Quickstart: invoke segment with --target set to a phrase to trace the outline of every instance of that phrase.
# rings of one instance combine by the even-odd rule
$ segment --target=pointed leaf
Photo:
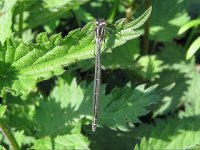
[[[7,107],[5,106],[1,106],[0,104],[0,118],[3,117],[3,116],[5,112]]]
[[[186,59],[188,60],[189,59],[199,50],[200,46],[200,37],[199,37],[195,40],[194,41],[189,48],[186,55]]]
[[[89,35],[89,31],[94,29],[92,21],[85,26],[81,29],[77,29],[71,32],[63,39],[60,34],[56,34],[48,38],[46,33],[39,34],[36,38],[36,43],[25,44],[21,41],[17,41],[12,39],[8,39],[4,44],[5,45],[0,45],[0,85],[1,95],[8,90],[14,94],[22,94],[26,95],[32,90],[33,90],[37,82],[48,79],[53,76],[62,74],[64,72],[63,68],[75,62],[94,57],[94,36]],[[110,50],[125,43],[127,41],[135,38],[141,35],[141,32],[135,31],[131,27],[122,28],[114,33],[110,36],[106,38],[106,42],[104,43],[105,51]],[[122,20],[114,25],[116,29]]]
[[[45,0],[41,1],[36,1],[31,3],[31,1],[25,1],[25,6],[28,6],[25,10],[29,12],[30,15],[29,16],[25,22],[26,22],[25,30],[26,29],[31,29],[40,25],[42,25],[50,23],[60,19],[60,18],[65,16],[68,15],[70,10],[72,10],[76,9],[81,5],[87,2],[88,0],[75,1],[69,0],[59,0],[54,1],[50,0]]]
[[[180,28],[181,27],[189,21],[190,17],[188,13],[187,14],[188,3],[189,5],[188,1],[182,0],[165,1],[165,3],[164,3],[161,1],[156,0],[152,0],[152,4],[153,8],[152,13],[150,19],[150,38],[157,41],[170,41],[174,39],[177,35]]]
[[[137,29],[143,25],[149,17],[151,13],[152,9],[152,6],[150,7],[139,17],[133,21],[125,25],[125,29],[128,28],[132,27],[130,28],[134,29]]]
[[[178,34],[182,34],[188,30],[193,27],[197,27],[200,23],[200,18],[197,19],[193,20],[192,20],[187,23],[181,27],[179,31],[178,30]]]
[[[58,85],[52,92],[50,99],[47,101],[42,100],[36,111],[36,117],[40,136],[52,135],[63,132],[72,125],[79,120],[84,117],[92,120],[92,103],[93,83],[86,87],[85,83],[81,83],[79,86],[74,80],[69,84],[59,80]],[[114,129],[127,130],[128,128],[127,123],[133,123],[140,122],[138,117],[146,114],[150,111],[146,108],[158,102],[161,98],[162,93],[165,92],[165,89],[156,90],[157,85],[145,89],[145,85],[141,85],[133,89],[128,85],[121,89],[114,89],[109,95],[105,95],[105,86],[101,86],[101,91],[99,107],[100,107],[98,120],[98,124],[101,126],[105,125],[109,127]],[[54,122],[51,121],[54,120]]]
[[[147,149],[145,150],[152,149],[188,149],[200,144],[200,131],[199,122],[200,118],[198,116],[195,116],[191,117],[187,117],[180,119],[176,118],[172,119],[168,119],[165,121],[157,121],[154,129],[152,129],[151,134],[149,138],[143,138],[140,144],[135,147],[135,150],[142,150]]]
[[[9,0],[4,2],[4,6],[2,11],[0,15],[0,42],[3,43],[6,39],[7,38],[11,36],[12,32],[11,28],[12,24],[12,15],[15,7],[16,1],[17,0]]]
[[[89,142],[87,138],[83,136],[80,132],[80,123],[77,123],[79,124],[75,126],[71,133],[65,134],[66,135],[61,135],[54,137],[46,137],[38,139],[34,144],[33,149],[57,149],[55,150],[64,149],[70,149],[68,150],[75,149],[80,149],[89,150]],[[54,143],[52,146],[52,142]]]

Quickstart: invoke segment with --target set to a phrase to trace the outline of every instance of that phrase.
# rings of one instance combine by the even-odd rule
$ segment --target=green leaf
[[[45,31],[49,34],[49,33],[53,33],[56,28],[57,26],[58,28],[58,26],[60,22],[61,21],[56,20],[54,21],[53,21],[45,25],[44,26]]]
[[[132,27],[132,29],[136,29],[142,26],[146,21],[149,17],[151,13],[152,9],[152,6],[150,7],[139,17],[133,21],[125,25],[125,29],[128,28]]]
[[[74,10],[74,14],[75,13],[78,20],[78,21],[82,21],[87,23],[87,22],[95,19],[93,15],[91,14],[89,13],[91,12],[89,12],[84,9],[80,7],[79,9]]]
[[[23,130],[22,131],[18,131],[14,132],[14,136],[20,148],[21,147],[22,149],[22,146],[30,145],[35,142],[35,138],[30,136],[26,136]]]
[[[184,63],[186,51],[185,52],[184,47],[173,42],[166,42],[162,48],[161,47],[161,52],[159,53],[158,54],[159,57],[163,62],[164,67],[171,68],[172,68],[172,65],[177,64],[179,64]]]
[[[71,132],[73,133],[62,135],[56,136],[55,138],[45,137],[37,140],[34,144],[33,149],[66,149],[74,149],[72,150],[81,149],[88,150],[89,148],[89,142],[86,137],[83,136],[80,132],[80,126],[79,124],[78,129],[74,129],[76,130]],[[77,128],[77,127],[78,126],[74,127]]]
[[[197,74],[196,65],[192,63],[189,64],[184,61],[185,59],[185,51],[183,47],[179,45],[177,45],[173,43],[165,43],[160,54],[159,53],[159,57],[163,62],[163,70],[160,75],[159,79],[155,80],[156,81],[151,84],[159,83],[159,87],[162,87],[167,85],[173,82],[175,82],[175,87],[164,96],[162,102],[163,103],[155,113],[157,116],[157,114],[161,115],[171,112],[169,113],[174,113],[178,107],[179,108],[184,103],[189,101],[191,98],[187,97],[187,93],[191,91],[195,91],[198,90],[198,86],[197,82],[198,76],[194,75]],[[196,85],[193,89],[189,90],[192,86]]]
[[[144,56],[140,57],[140,58],[137,63],[138,63],[138,67],[139,66],[137,70],[142,77],[147,80],[154,80],[159,77],[159,74],[162,70],[162,68],[160,67],[162,63],[162,61],[158,60],[158,59],[155,55],[152,55],[148,56]]]
[[[114,69],[120,68],[121,69],[132,69],[134,68],[133,64],[134,64],[136,59],[139,55],[139,49],[140,43],[139,45],[139,40],[130,40],[125,44],[121,46],[117,47],[112,50],[112,53],[107,53],[109,54],[102,55],[102,64],[105,68]]]
[[[158,85],[155,85],[145,89],[145,85],[142,85],[138,86],[134,89],[132,89],[128,86],[126,86],[122,89],[115,89],[108,95],[104,98],[101,97],[101,101],[99,115],[99,124],[101,125],[105,125],[111,128],[116,129],[124,130],[128,130],[128,128],[127,124],[130,123],[139,123],[140,121],[138,117],[141,116],[146,115],[150,111],[147,107],[151,106],[152,104],[156,104],[157,102],[161,100],[161,95],[167,90],[172,89],[170,88],[174,86],[173,84],[168,87],[162,89],[156,90],[156,89]]]
[[[158,110],[153,113],[156,115],[161,115],[166,114],[170,112],[173,113],[182,103],[183,98],[184,100],[184,94],[187,90],[188,86],[187,82],[190,81],[188,77],[183,73],[180,73],[179,70],[170,70],[166,69],[160,74],[160,78],[154,81],[154,83],[159,83],[159,87],[162,87],[167,85],[173,82],[175,82],[175,85],[172,91],[167,92],[161,101],[162,101],[161,105],[158,109]]]
[[[6,148],[4,146],[0,145],[0,150],[6,150]]]
[[[190,46],[188,50],[186,55],[186,59],[189,60],[197,51],[200,47],[200,35]]]
[[[161,1],[153,0],[152,3],[153,10],[150,19],[150,25],[151,23],[150,30],[150,38],[157,41],[170,41],[176,37],[178,32],[179,28],[189,21],[190,18],[187,12],[188,2],[184,0],[180,0],[166,1],[164,3]]]
[[[136,137],[134,140],[135,132],[135,131],[128,132],[124,132],[119,130],[111,130],[111,129],[104,126],[103,128],[97,128],[99,129],[95,131],[95,135],[92,131],[88,133],[86,133],[90,135],[90,137],[89,137],[91,141],[90,146],[91,149],[96,149],[96,148],[100,149],[115,150],[123,150],[121,149],[128,150],[133,149],[133,146],[134,148]],[[85,125],[82,130],[87,132],[91,130],[91,126],[89,124],[88,126],[85,127]]]
[[[93,84],[86,86],[84,82],[78,85],[74,80],[70,83],[66,83],[63,79],[59,79],[57,85],[52,92],[48,100],[41,100],[39,105],[36,109],[36,113],[35,118],[37,125],[37,136],[41,137],[49,135],[54,136],[58,134],[62,134],[68,130],[71,130],[71,126],[78,121],[84,117],[92,120],[92,102]],[[114,89],[109,95],[105,95],[105,86],[101,85],[100,104],[99,117],[98,123],[101,127],[104,125],[114,129],[127,130],[128,128],[127,123],[133,123],[140,122],[137,116],[141,116],[146,114],[150,111],[146,108],[156,103],[161,99],[161,96],[166,89],[155,90],[157,85],[145,89],[145,85],[141,85],[133,89],[128,85],[121,89]]]
[[[200,98],[199,94],[200,86],[199,87],[200,83],[200,76],[199,72],[195,69],[191,71],[190,76],[190,80],[188,82],[189,86],[188,84],[188,89],[186,93],[185,92],[185,97],[186,97],[184,101],[185,107],[185,111],[181,111],[180,114],[184,116],[199,116],[200,114],[200,108],[199,110],[200,104]]]
[[[89,150],[88,143],[81,134],[70,134],[68,135],[58,136],[54,139],[52,140],[50,137],[46,137],[42,139],[37,140],[34,144],[34,149],[53,149],[53,148],[55,145],[55,149],[68,149],[73,150],[80,149]],[[53,140],[54,145],[52,143]]]
[[[94,36],[90,35],[88,30],[93,30],[93,22],[91,22],[81,29],[77,29],[71,32],[63,39],[60,34],[52,35],[49,39],[46,33],[42,33],[38,35],[36,39],[36,43],[31,43],[25,44],[21,41],[17,41],[12,39],[7,39],[4,45],[0,45],[0,85],[1,95],[7,91],[9,91],[15,94],[21,94],[25,95],[34,89],[36,83],[40,81],[48,79],[53,76],[62,74],[64,72],[63,68],[75,62],[94,57]],[[127,41],[136,38],[141,35],[141,32],[132,30],[140,26],[131,26],[124,28],[123,24],[125,19],[122,19],[113,24],[114,28],[118,30],[110,36],[106,38],[105,47],[105,51],[110,50],[125,43]]]
[[[151,134],[148,138],[143,138],[140,144],[135,147],[135,150],[139,150],[162,149],[188,149],[195,146],[200,144],[200,130],[199,123],[200,119],[199,116],[193,116],[191,117],[186,117],[181,119],[175,118],[170,118],[165,121],[156,121],[156,125],[154,129],[152,129]]]
[[[0,118],[3,117],[7,107],[5,106],[1,106],[0,104]]]
[[[4,6],[2,11],[5,11],[2,13],[4,13],[0,18],[0,42],[3,43],[6,39],[7,38],[11,36],[12,32],[11,28],[12,24],[12,14],[14,10],[16,2],[16,0],[11,0],[7,1],[5,0],[4,2]]]
[[[93,88],[92,88],[91,84],[90,87],[86,87],[85,83],[82,83],[78,86],[75,80],[75,79],[70,83],[66,83],[63,79],[59,79],[57,83],[57,85],[53,90],[50,96],[46,99],[40,96],[40,102],[38,106],[36,108],[35,118],[34,119],[36,123],[37,129],[37,136],[41,137],[48,136],[55,136],[59,134],[63,134],[70,131],[72,127],[84,117],[89,117],[87,116],[91,115],[92,97],[91,93]],[[54,120],[53,122],[51,121]]]
[[[193,27],[197,27],[200,23],[200,18],[197,19],[193,20],[192,20],[187,23],[180,28],[178,32],[178,34],[182,34],[187,31],[191,28]]]
[[[167,89],[161,89],[157,91],[154,91],[157,86],[158,85],[155,85],[146,89],[145,90],[145,85],[141,85],[132,90],[130,86],[126,86],[122,89],[114,89],[111,93],[111,94],[105,96],[101,95],[102,102],[100,105],[99,120],[99,124],[109,126],[107,127],[115,128],[113,129],[118,128],[122,130],[127,129],[127,124],[125,123],[136,122],[141,122],[138,120],[138,116],[140,116],[144,115],[148,113],[148,109],[146,109],[146,107],[156,103],[160,100],[160,95],[162,95],[161,93]],[[102,94],[104,94],[104,89]]]
[[[55,0],[57,1],[49,0],[48,0],[41,1],[37,1],[31,5],[30,4],[26,4],[29,5],[30,5],[27,9],[28,10],[30,15],[25,22],[27,23],[27,27],[25,27],[25,29],[29,28],[33,28],[40,25],[47,24],[62,17],[67,16],[65,15],[69,13],[69,11],[77,8],[81,5],[87,2],[89,0],[81,0],[83,1],[75,0]],[[29,2],[28,0],[27,3]]]

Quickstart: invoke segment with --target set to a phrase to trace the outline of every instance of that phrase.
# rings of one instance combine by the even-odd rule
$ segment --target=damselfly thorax
[[[107,25],[106,21],[103,19],[97,19],[95,23],[96,27],[95,32],[96,38],[96,42],[98,42],[102,43],[104,38],[106,25]]]

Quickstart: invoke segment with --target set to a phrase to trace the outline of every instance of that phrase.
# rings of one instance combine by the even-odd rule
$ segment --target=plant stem
[[[23,17],[24,7],[24,3],[21,1],[19,5],[20,6],[19,11],[20,9],[19,13],[20,11],[19,16],[19,38],[22,38],[23,26]]]
[[[134,1],[131,5],[125,5],[126,9],[125,13],[126,11],[126,23],[130,22],[132,19],[136,5]]]
[[[0,119],[0,130],[7,139],[10,144],[10,146],[11,146],[13,150],[20,150],[20,149],[13,135],[10,131],[8,126],[4,120],[2,119]]]
[[[149,50],[149,33],[150,23],[149,19],[145,22],[144,27],[144,31],[143,46],[143,53],[144,55],[148,54]],[[151,1],[149,0],[147,0],[146,3],[147,8],[150,7],[151,3]]]
[[[119,0],[115,0],[114,3],[114,5],[112,9],[109,17],[108,20],[113,20],[116,14],[118,6],[119,6]]]

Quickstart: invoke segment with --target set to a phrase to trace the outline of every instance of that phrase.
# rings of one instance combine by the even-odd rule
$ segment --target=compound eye
[[[102,22],[102,25],[106,25],[106,23],[104,22]]]

